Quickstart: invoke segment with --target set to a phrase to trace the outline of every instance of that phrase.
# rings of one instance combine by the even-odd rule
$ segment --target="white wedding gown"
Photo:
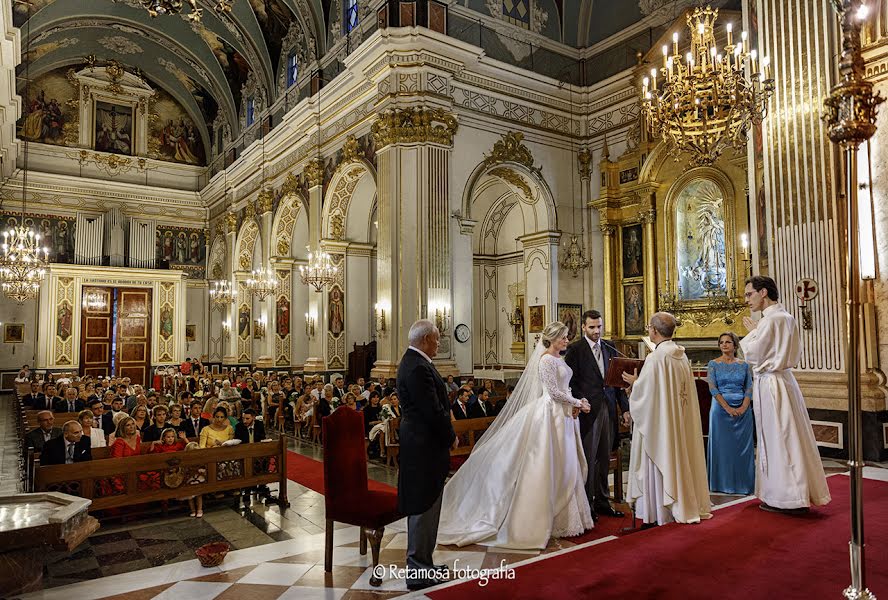
[[[496,419],[507,418],[485,434],[468,459],[444,488],[437,543],[460,545],[477,544],[516,549],[544,549],[551,537],[568,537],[578,535],[594,526],[584,486],[587,469],[579,431],[579,421],[571,416],[572,409],[581,403],[572,396],[568,385],[573,371],[563,360],[540,352],[538,371],[540,385],[532,386],[534,396],[514,407],[518,412],[503,413]]]

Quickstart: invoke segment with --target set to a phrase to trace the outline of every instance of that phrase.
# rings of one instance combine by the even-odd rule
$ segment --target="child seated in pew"
[[[175,428],[169,427],[164,429],[161,435],[161,439],[153,442],[150,453],[164,453],[182,451],[186,446],[186,441],[178,438]]]
[[[190,516],[193,517],[202,518],[203,514],[202,509],[202,495],[199,495],[182,497],[178,500],[188,500],[190,509]],[[189,442],[184,449],[186,451],[196,450],[200,448],[200,445],[196,442]],[[203,481],[205,481],[204,477]]]

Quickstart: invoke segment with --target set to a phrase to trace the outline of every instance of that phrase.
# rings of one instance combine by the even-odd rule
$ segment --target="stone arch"
[[[218,234],[212,244],[209,256],[208,265],[208,279],[215,280],[220,280],[226,278],[226,244],[224,235]]]
[[[306,201],[302,196],[294,193],[287,193],[280,201],[273,223],[272,230],[273,234],[272,241],[272,254],[280,258],[293,256],[292,240],[296,222]]]
[[[234,265],[235,270],[248,271],[252,269],[254,261],[254,250],[258,242],[261,249],[261,237],[259,225],[253,218],[248,218],[243,224],[237,238],[235,256],[238,264]]]
[[[321,235],[322,239],[349,240],[367,243],[370,235],[366,218],[375,203],[376,195],[376,173],[370,162],[357,158],[340,164],[331,178],[324,204],[321,225]]]
[[[534,231],[553,230],[558,229],[557,220],[557,213],[553,194],[545,180],[538,172],[530,169],[524,165],[516,162],[507,161],[493,165],[487,165],[482,162],[474,169],[468,180],[462,196],[461,211],[462,219],[471,221],[484,216],[477,214],[473,207],[477,186],[483,183],[486,178],[494,177],[500,180],[512,190],[520,201],[533,206],[539,205],[535,210],[540,226]]]

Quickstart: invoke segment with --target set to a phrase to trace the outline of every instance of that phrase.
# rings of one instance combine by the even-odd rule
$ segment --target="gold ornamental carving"
[[[237,221],[238,221],[236,213],[232,212],[228,212],[225,217],[226,227],[226,231],[229,233],[235,233],[237,230]]]
[[[522,192],[528,204],[534,204],[538,201],[533,195],[532,190],[523,177],[513,170],[505,167],[498,167],[489,171],[489,174],[498,177],[511,184],[519,188]]]
[[[482,163],[484,167],[488,167],[508,162],[513,162],[525,166],[532,172],[538,175],[541,173],[541,169],[534,166],[534,159],[532,153],[523,143],[524,133],[516,132],[508,132],[500,140],[495,143],[491,152],[486,154]]]
[[[592,160],[592,154],[590,150],[586,148],[582,148],[577,155],[578,165],[578,171],[582,179],[586,179],[590,178],[592,170],[591,162]]]
[[[269,188],[265,188],[258,194],[257,205],[259,214],[263,214],[272,211],[274,199],[274,193]]]
[[[361,159],[361,149],[359,144],[354,135],[349,135],[342,149],[343,154],[342,157],[342,162],[349,162]]]
[[[656,218],[656,213],[655,209],[649,209],[645,210],[639,211],[638,216],[639,223],[644,224],[650,224],[655,222]]]
[[[291,173],[287,175],[284,183],[281,188],[281,193],[282,197],[291,194],[297,195],[301,188],[299,177]]]
[[[599,227],[601,233],[605,236],[614,236],[616,232],[616,226],[612,224],[602,223]]]
[[[374,123],[371,130],[376,143],[379,148],[394,144],[421,143],[433,143],[452,146],[453,138],[458,126],[456,119],[453,115],[439,108],[434,109],[415,107],[401,109],[395,109],[380,115]]]
[[[278,256],[285,256],[289,255],[290,248],[290,244],[288,240],[282,238],[278,240],[277,248],[277,252]]]
[[[252,219],[255,217],[256,211],[255,207],[252,202],[248,201],[245,206],[245,219]]]
[[[307,164],[304,170],[304,175],[307,179],[309,188],[321,185],[323,183],[324,171],[323,162],[319,159],[314,159]]]

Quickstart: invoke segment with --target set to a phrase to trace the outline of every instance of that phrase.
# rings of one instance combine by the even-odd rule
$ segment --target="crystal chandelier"
[[[260,301],[272,294],[276,294],[280,286],[280,283],[272,269],[265,267],[252,271],[251,276],[245,283],[246,289],[254,296],[258,297]]]
[[[22,210],[19,222],[3,233],[3,242],[0,246],[0,287],[7,297],[21,304],[28,300],[36,298],[48,264],[48,249],[40,246],[41,236],[25,225],[25,211],[28,188],[28,169],[29,147],[28,140],[23,138],[22,193]],[[30,60],[26,63],[25,80],[25,97],[30,102],[30,80],[29,72]],[[31,5],[28,4],[28,30],[26,39],[30,40],[30,27]],[[31,48],[28,44],[26,51]]]
[[[213,282],[214,286],[209,292],[210,297],[213,304],[214,309],[222,310],[236,300],[237,294],[237,290],[232,286],[230,281],[226,280],[218,280]]]
[[[710,165],[729,147],[743,149],[750,124],[760,124],[767,111],[767,103],[774,90],[774,82],[771,76],[768,57],[759,58],[756,49],[750,51],[747,33],[742,31],[740,43],[734,44],[731,24],[726,25],[727,43],[722,54],[717,48],[714,29],[719,9],[696,8],[686,19],[691,36],[691,50],[683,58],[679,53],[679,35],[673,32],[673,46],[671,55],[667,45],[663,45],[663,67],[651,69],[650,76],[643,79],[641,106],[649,128],[669,145],[669,151],[677,156],[682,152],[690,153],[693,165]],[[746,75],[747,64],[751,77]]]
[[[160,15],[174,15],[179,13],[186,2],[192,8],[186,17],[193,22],[199,22],[202,15],[203,9],[198,6],[198,0],[140,0],[141,5],[146,9],[151,17],[156,17]],[[217,0],[215,6],[215,10],[220,13],[227,13],[231,11],[231,4],[232,0]]]
[[[579,243],[577,235],[572,235],[570,243],[568,247],[566,255],[561,260],[560,265],[563,269],[572,271],[573,277],[577,277],[580,271],[586,269],[589,265],[589,261],[583,254],[582,248]]]
[[[318,293],[325,287],[333,282],[338,271],[338,267],[333,264],[332,259],[329,254],[321,251],[316,254],[310,252],[309,257],[308,266],[300,266],[300,273],[303,284],[314,286]]]

